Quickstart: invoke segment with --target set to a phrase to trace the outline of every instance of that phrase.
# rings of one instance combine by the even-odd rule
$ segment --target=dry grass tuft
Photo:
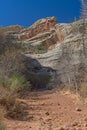
[[[4,109],[5,111],[4,116],[8,118],[9,117],[15,119],[19,118],[23,116],[24,112],[22,105],[18,100],[17,102],[17,96],[14,94],[7,94],[3,96],[0,100],[0,104]],[[1,111],[1,113],[2,113],[2,112]]]

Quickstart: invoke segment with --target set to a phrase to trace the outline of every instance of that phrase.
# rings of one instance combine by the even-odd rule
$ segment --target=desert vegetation
[[[81,106],[79,99],[83,100],[87,105],[87,46],[87,11],[87,2],[82,0],[81,20],[77,21],[76,20],[72,23],[68,24],[61,24],[61,29],[57,22],[56,28],[52,26],[52,28],[45,31],[38,35],[38,39],[31,38],[29,41],[29,33],[28,35],[29,28],[27,29],[20,26],[12,27],[0,27],[0,130],[7,130],[4,121],[5,119],[9,120],[7,123],[8,125],[11,119],[13,121],[20,121],[25,119],[26,123],[28,120],[28,126],[31,120],[35,123],[39,120],[40,127],[46,128],[53,129],[55,123],[60,125],[67,121],[63,120],[69,116],[70,122],[74,121],[74,118],[78,119],[82,117],[82,120],[78,122],[74,122],[74,126],[69,127],[75,127],[79,126],[82,128],[87,117],[85,116],[87,112],[85,105]],[[57,37],[59,33],[63,35],[64,38],[61,42]],[[46,31],[50,32],[49,39],[46,39],[45,35],[47,35]],[[41,20],[33,25],[37,28],[39,26],[38,23],[42,21]],[[33,36],[34,28],[32,32],[32,26],[31,25],[30,30]],[[20,39],[21,36],[25,36],[25,39]],[[65,118],[65,112],[68,115]],[[36,129],[30,126],[28,128]],[[57,33],[56,29],[60,31]],[[36,43],[39,41],[40,45]],[[30,117],[26,118],[26,115]],[[60,129],[64,130],[62,127]],[[42,43],[43,38],[44,42]],[[84,125],[87,127],[87,124]],[[81,114],[77,114],[78,112]],[[26,111],[25,109],[26,106]],[[70,111],[71,108],[71,113]]]
[[[6,127],[4,123],[3,124],[3,119],[4,117],[9,118],[17,119],[22,117],[24,113],[22,106],[22,104],[16,99],[20,96],[20,92],[22,92],[25,88],[25,90],[31,86],[29,81],[26,79],[25,70],[25,66],[23,62],[22,53],[21,48],[15,42],[15,45],[11,43],[11,41],[10,40],[6,41],[5,40],[6,37],[4,35],[4,38],[1,38],[0,41],[0,50],[1,48],[0,55],[0,130],[6,130]]]

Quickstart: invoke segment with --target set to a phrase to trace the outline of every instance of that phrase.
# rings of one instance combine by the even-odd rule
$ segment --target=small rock
[[[81,127],[81,124],[78,124],[78,127]]]
[[[46,104],[44,103],[40,104],[43,106]]]
[[[28,120],[29,119],[31,121],[35,118],[33,116],[29,116]]]
[[[59,106],[59,109],[61,109],[61,106]]]
[[[50,115],[49,112],[44,113],[48,116]]]
[[[46,119],[45,122],[47,123],[53,119],[48,118],[50,119]]]
[[[84,121],[87,121],[87,118],[85,118]]]
[[[84,127],[87,127],[87,124],[84,124]]]
[[[75,122],[71,125],[73,126],[77,126],[78,124],[78,122]]]
[[[63,129],[65,128],[61,127],[57,130],[65,130]]]
[[[83,111],[79,108],[76,108],[76,111],[81,112],[79,111]]]

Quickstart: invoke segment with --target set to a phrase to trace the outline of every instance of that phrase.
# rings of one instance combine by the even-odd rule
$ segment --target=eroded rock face
[[[50,18],[42,19],[41,19],[36,22],[30,27],[26,29],[26,28],[21,29],[18,31],[14,33],[13,32],[8,35],[16,38],[16,42],[23,42],[21,43],[27,46],[27,47],[32,46],[32,48],[42,45],[47,47],[47,51],[42,53],[35,53],[35,50],[33,50],[33,53],[29,51],[25,50],[25,54],[24,54],[26,61],[27,64],[26,64],[28,75],[31,79],[32,83],[36,83],[37,88],[38,86],[42,86],[45,87],[45,85],[55,86],[62,84],[63,84],[63,86],[67,84],[67,85],[80,86],[81,82],[84,82],[84,80],[87,84],[87,19],[85,25],[86,25],[84,30],[82,21],[80,20],[76,22],[69,24],[58,24],[56,18],[54,17],[48,17]]]
[[[54,27],[57,22],[57,21],[56,17],[49,17],[45,19],[41,19],[36,22],[30,27],[26,30],[28,31],[24,30],[22,31],[19,36],[21,40],[24,40],[29,39],[40,33],[45,32],[50,30],[50,28]]]
[[[63,35],[63,38],[60,44],[54,44],[56,45],[47,52],[43,54],[33,54],[35,55],[29,54],[25,54],[28,58],[31,57],[37,59],[41,66],[43,66],[48,67],[53,69],[54,70],[53,72],[50,68],[50,73],[51,77],[50,82],[51,85],[56,86],[61,84],[68,85],[72,85],[72,84],[76,86],[80,86],[83,81],[87,82],[87,47],[87,36],[86,31],[83,37],[83,32],[79,31],[79,30],[82,25],[81,21],[78,21],[78,22],[70,24],[66,24],[56,25],[58,29],[59,32],[59,30],[61,31],[61,35]],[[56,43],[58,43],[58,38],[57,41]],[[58,33],[57,35],[60,37]],[[78,29],[78,30],[76,29],[77,27]],[[44,74],[45,70],[43,73]]]
[[[48,18],[41,19],[34,23],[33,25],[26,29],[26,28],[19,31],[19,32],[13,35],[20,41],[26,44],[32,45],[35,46],[41,44],[46,46],[49,47],[52,45],[56,44],[57,42],[60,43],[64,38],[63,34],[61,33],[61,29],[59,29],[59,26],[58,26],[56,17],[46,17]]]

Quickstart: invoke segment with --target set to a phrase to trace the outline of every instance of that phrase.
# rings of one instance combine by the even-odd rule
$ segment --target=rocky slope
[[[26,99],[20,99],[20,100],[25,107],[24,111],[26,112],[26,116],[25,114],[22,118],[14,120],[8,119],[4,119],[4,121],[7,126],[7,130],[44,130],[87,130],[87,104],[85,104],[83,105],[79,100],[78,96],[74,95],[75,94],[65,93],[58,93],[58,91],[49,91],[45,90],[47,91],[38,92],[34,92],[26,96]]]
[[[41,19],[36,22],[31,26],[27,28],[18,27],[17,31],[13,31],[9,33],[10,38],[11,40],[16,39],[14,41],[23,45],[27,47],[26,48],[24,54],[25,58],[25,62],[27,66],[28,71],[27,69],[29,80],[37,87],[41,87],[48,86],[48,87],[52,86],[65,85],[66,87],[66,84],[70,86],[80,86],[82,82],[87,82],[87,33],[87,19],[84,26],[82,20],[77,21],[73,23],[67,24],[61,24],[57,23],[57,21],[56,17],[46,17],[48,18]]]
[[[33,77],[34,75],[39,77],[39,81],[41,79],[40,84],[43,83],[44,85],[44,81],[47,81],[48,81],[48,77],[47,80],[46,79],[46,75],[47,75],[51,76],[49,84],[48,82],[46,82],[47,86],[48,84],[51,86],[57,86],[61,84],[65,85],[66,87],[66,84],[70,86],[80,86],[83,81],[87,82],[87,76],[86,78],[87,72],[87,40],[86,29],[84,33],[84,29],[82,21],[81,20],[70,24],[58,24],[56,23],[54,27],[50,28],[49,32],[51,29],[55,31],[50,32],[49,40],[45,39],[46,44],[44,45],[49,45],[48,50],[46,53],[42,54],[25,54],[28,58],[32,58],[33,59],[32,61],[34,65],[33,66],[32,72]],[[32,45],[38,45],[35,43],[41,44],[43,45],[44,43],[41,37],[39,36],[45,36],[43,35],[47,33],[45,32],[36,35],[36,38],[33,42],[33,38],[30,42],[34,44]],[[31,69],[32,63],[29,62],[29,65]],[[57,36],[54,38],[53,40],[53,36]],[[38,64],[35,62],[36,60],[38,63]],[[44,78],[41,78],[42,76]]]

